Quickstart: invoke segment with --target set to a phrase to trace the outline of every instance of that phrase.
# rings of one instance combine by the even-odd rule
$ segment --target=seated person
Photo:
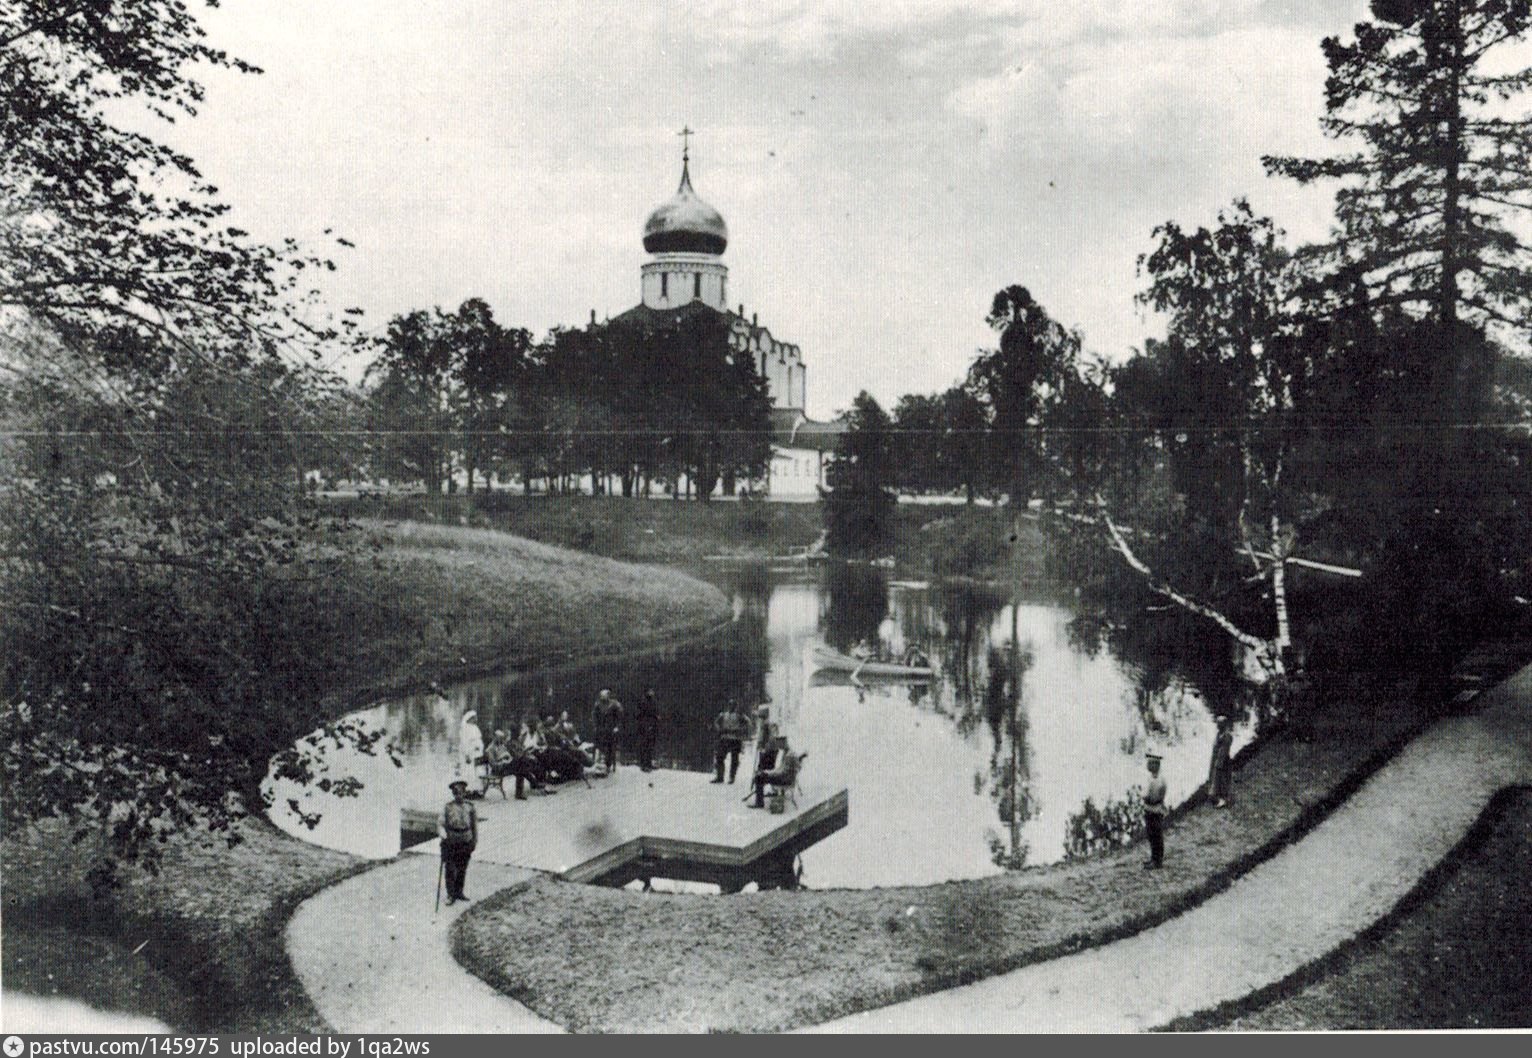
[[[865,661],[870,660],[874,657],[874,650],[868,640],[864,637],[855,646],[851,652],[852,656],[859,660]]]
[[[490,775],[497,777],[515,776],[515,795],[517,799],[526,799],[525,784],[529,781],[536,792],[552,793],[545,788],[546,771],[518,741],[512,742],[504,730],[496,730],[490,744],[486,747],[485,760]]]
[[[540,763],[560,781],[583,778],[586,762],[579,750],[570,748],[567,740],[559,731],[549,716],[545,721],[538,721],[538,733],[541,740],[542,749],[537,754]]]
[[[581,754],[587,767],[595,765],[595,747],[593,743],[582,740],[573,724],[567,711],[562,711],[560,715],[557,730],[568,746]]]
[[[764,808],[764,791],[766,786],[791,787],[796,780],[804,754],[796,754],[790,751],[786,736],[779,735],[775,740],[777,752],[776,766],[768,770],[758,770],[754,778],[754,787],[755,799],[751,807]]]
[[[905,665],[911,667],[924,668],[931,667],[928,659],[918,646],[912,645],[905,651],[904,662]]]

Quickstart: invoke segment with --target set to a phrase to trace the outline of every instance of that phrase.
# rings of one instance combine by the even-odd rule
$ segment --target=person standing
[[[445,805],[438,824],[441,854],[449,905],[459,900],[469,899],[465,892],[466,872],[471,855],[476,847],[478,822],[475,806],[467,799],[468,785],[463,779],[456,779],[449,784],[453,799]]]
[[[739,711],[737,701],[731,698],[723,711],[716,716],[713,725],[716,736],[715,767],[715,776],[712,782],[720,785],[724,780],[726,757],[729,762],[728,782],[732,784],[736,779],[744,740],[748,727],[748,721]]]
[[[635,721],[638,744],[639,765],[642,771],[649,772],[654,770],[654,754],[657,740],[660,717],[655,691],[651,688],[645,692],[636,710]]]
[[[605,760],[606,775],[614,774],[617,765],[618,741],[620,736],[624,711],[622,703],[614,697],[609,689],[604,688],[600,691],[595,707],[596,740],[599,751]]]
[[[482,733],[477,723],[477,714],[475,710],[468,710],[462,717],[459,729],[457,766],[454,772],[459,776],[476,775],[479,766],[483,763],[485,752],[485,745]]]
[[[1210,767],[1209,790],[1214,807],[1222,808],[1227,806],[1232,784],[1232,721],[1226,716],[1220,716],[1217,721],[1218,731],[1213,744]]]
[[[1168,787],[1160,775],[1161,757],[1155,754],[1147,754],[1147,766],[1150,776],[1143,798],[1146,828],[1152,856],[1144,865],[1145,869],[1159,869],[1163,866],[1164,850],[1164,823],[1167,812],[1166,800]]]

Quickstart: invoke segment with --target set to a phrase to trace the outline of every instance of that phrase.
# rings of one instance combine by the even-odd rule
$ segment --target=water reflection
[[[749,706],[766,700],[797,748],[808,751],[805,780],[850,788],[850,825],[803,854],[804,883],[814,887],[916,884],[984,875],[1101,851],[1132,837],[1141,825],[1142,754],[1150,745],[1162,754],[1172,804],[1187,798],[1203,783],[1215,730],[1207,705],[1238,715],[1248,695],[1228,641],[1159,613],[1146,615],[1146,628],[1084,614],[1047,595],[1012,603],[997,591],[973,586],[890,585],[883,570],[844,564],[814,574],[783,577],[752,569],[719,576],[733,599],[734,623],[719,635],[659,652],[451,687],[447,703],[420,698],[380,705],[365,717],[390,731],[404,764],[396,770],[381,759],[357,762],[367,787],[354,804],[336,804],[310,838],[384,856],[397,849],[398,808],[440,804],[452,767],[457,724],[465,709],[476,709],[485,735],[529,717],[567,711],[584,726],[600,688],[609,687],[630,707],[649,686],[657,691],[662,711],[657,758],[662,767],[709,771],[713,752],[712,718],[730,696]],[[901,683],[814,670],[811,648],[822,643],[843,651],[863,639],[881,639],[894,653],[919,645],[939,666],[936,679]],[[1246,721],[1236,727],[1236,747],[1251,735]],[[369,833],[377,844],[360,848]]]

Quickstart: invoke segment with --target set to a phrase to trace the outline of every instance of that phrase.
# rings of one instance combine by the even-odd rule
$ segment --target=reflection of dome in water
[[[683,159],[683,171],[676,195],[653,211],[645,223],[643,241],[644,249],[651,253],[688,252],[718,255],[724,252],[728,239],[727,227],[720,213],[698,197],[692,187],[689,176],[689,164]]]

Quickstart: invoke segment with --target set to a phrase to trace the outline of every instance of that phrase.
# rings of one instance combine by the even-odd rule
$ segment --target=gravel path
[[[1461,840],[1499,788],[1532,781],[1532,666],[1482,696],[1473,714],[1442,720],[1412,742],[1333,814],[1301,840],[1194,909],[1153,929],[1096,949],[814,1027],[813,1032],[934,1032],[1131,1031],[1149,1029],[1241,997],[1284,978],[1359,933],[1388,911]],[[293,964],[322,1016],[340,1032],[528,1032],[560,1029],[463,970],[451,957],[448,930],[462,906],[431,913],[437,859],[410,855],[332,887],[303,903],[287,929]],[[481,897],[529,876],[525,870],[477,863],[470,870],[469,889]],[[1169,857],[1174,858],[1176,830],[1167,834]]]
[[[1480,698],[1475,714],[1441,721],[1417,738],[1332,815],[1300,841],[1186,914],[1123,941],[965,986],[816,1026],[812,1032],[945,1032],[1132,1031],[1148,1029],[1240,997],[1278,981],[1350,939],[1388,911],[1465,835],[1496,791],[1509,784],[1532,781],[1532,670],[1531,666]],[[1166,837],[1173,856],[1175,830]]]
[[[317,1009],[334,1030],[341,1033],[527,1033],[564,1031],[463,970],[451,956],[449,934],[452,921],[472,904],[462,903],[433,912],[439,859],[433,856],[406,855],[324,890],[301,905],[288,925],[286,941],[291,962]],[[531,872],[504,865],[471,863],[466,888],[470,896],[483,897],[531,876]]]

